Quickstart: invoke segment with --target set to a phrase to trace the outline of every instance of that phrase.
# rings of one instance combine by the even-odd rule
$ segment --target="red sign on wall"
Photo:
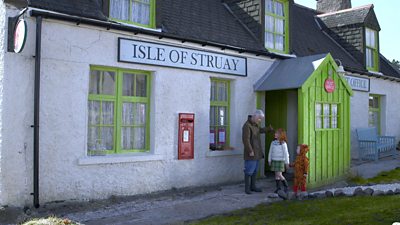
[[[330,93],[334,92],[335,88],[335,83],[333,79],[329,78],[327,78],[324,83],[324,87],[326,91],[326,92]]]

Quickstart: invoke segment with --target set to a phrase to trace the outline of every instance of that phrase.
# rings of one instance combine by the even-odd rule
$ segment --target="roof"
[[[318,16],[325,24],[328,28],[335,27],[348,25],[359,24],[363,24],[371,10],[374,6],[371,4],[363,6],[347,9],[341,10],[339,11],[320,14]]]
[[[254,38],[251,32],[246,29],[225,6],[223,2],[216,0],[163,0],[157,2],[157,10],[156,15],[157,27],[162,29],[163,33],[174,35],[183,39],[193,39],[208,42],[218,43],[226,45],[238,47],[247,50],[260,51],[268,53],[261,43]],[[102,0],[57,0],[56,5],[54,0],[30,0],[28,4],[32,7],[54,11],[71,15],[85,17],[104,21],[108,20],[107,16],[103,11],[108,11]]]
[[[400,70],[399,70],[395,68],[394,67],[391,62],[386,59],[387,58],[380,54],[380,70],[384,75],[397,78],[400,78]]]
[[[365,68],[358,61],[330,36],[321,29],[323,28],[319,25],[322,23],[316,16],[318,12],[312,9],[304,7],[300,5],[294,4],[291,8],[291,22],[290,26],[291,38],[291,46],[294,53],[298,56],[305,56],[331,52],[332,58],[340,60],[345,68],[354,70],[367,72]]]
[[[256,84],[254,88],[256,92],[257,91],[267,91],[276,90],[295,89],[300,88],[304,83],[310,76],[318,67],[323,60],[324,60],[328,53],[324,54],[321,54],[289,59],[284,60],[275,62]]]
[[[252,50],[267,51],[260,42],[253,37],[251,32],[247,30],[243,24],[242,24],[234,17],[220,0],[164,0],[162,1],[157,1],[157,6],[161,24],[164,32],[175,34],[185,38],[190,38],[226,44]]]
[[[103,5],[102,0],[56,0],[58,1],[50,0],[28,0],[28,6],[37,8],[44,9],[67,14],[84,17],[106,21],[107,17],[102,13]]]

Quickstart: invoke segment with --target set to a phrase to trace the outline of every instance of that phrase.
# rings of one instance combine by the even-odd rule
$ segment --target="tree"
[[[392,65],[399,70],[400,70],[400,62],[397,60],[393,59],[392,61]]]

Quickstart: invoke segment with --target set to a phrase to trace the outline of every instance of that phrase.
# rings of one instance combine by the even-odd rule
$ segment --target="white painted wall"
[[[3,128],[2,119],[2,112],[3,94],[3,90],[4,68],[4,56],[6,45],[5,40],[5,30],[7,29],[3,29],[6,27],[5,20],[5,5],[3,1],[1,1],[0,4],[0,29],[0,41],[0,93],[0,205],[4,204],[3,203],[3,197],[2,182],[3,178],[2,165],[2,150],[3,152],[2,143],[2,137],[3,131],[2,126]]]
[[[356,133],[356,129],[368,127],[369,94],[374,94],[381,95],[381,135],[396,136],[396,144],[400,139],[400,90],[400,83],[376,78],[370,78],[370,92],[353,91],[354,94],[351,98],[351,148],[352,146],[351,155],[353,159],[358,159],[358,145]]]
[[[1,151],[2,156],[0,160],[1,166],[1,170],[6,172],[2,174],[2,204],[17,205],[21,205],[31,203],[31,193],[33,189],[32,181],[33,171],[32,163],[33,157],[33,138],[33,129],[30,127],[33,123],[33,88],[34,66],[35,24],[33,20],[28,20],[28,30],[27,41],[24,50],[19,54],[7,52],[7,47],[4,45],[4,60],[0,60],[4,63],[4,76],[2,80],[3,86],[3,101],[1,105],[2,110],[1,115],[2,120]],[[19,11],[8,4],[5,17],[18,15]],[[4,31],[6,36],[8,30],[6,18],[6,28]]]
[[[241,180],[243,176],[243,161],[241,135],[241,127],[257,105],[253,85],[273,63],[270,59],[252,56],[248,56],[248,77],[243,77],[206,72],[117,62],[117,38],[121,37],[160,42],[182,46],[190,46],[176,41],[129,34],[117,31],[45,19],[43,23],[42,38],[40,133],[40,202],[75,199],[79,200],[105,198],[111,195],[131,195],[182,187],[214,184]],[[87,99],[90,65],[96,65],[152,71],[151,121],[150,130],[151,153],[145,154],[120,155],[97,157],[86,157],[87,121]],[[32,190],[32,130],[30,126],[33,121],[33,93],[35,30],[35,18],[28,20],[28,39],[25,50],[20,54],[7,53],[4,89],[3,114],[4,123],[3,146],[7,151],[3,152],[2,166],[7,172],[3,179],[5,194],[3,204],[16,205],[31,204],[32,198],[29,194]],[[236,150],[227,152],[212,152],[208,151],[209,129],[210,76],[231,79],[231,144]],[[179,112],[195,112],[195,160],[177,160],[177,117]],[[198,45],[190,45],[195,48],[225,52],[218,49],[204,48]],[[245,56],[226,50],[228,54]]]

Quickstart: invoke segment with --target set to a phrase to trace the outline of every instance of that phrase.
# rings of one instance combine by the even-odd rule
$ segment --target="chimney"
[[[351,4],[351,0],[317,0],[317,10],[324,13],[333,12],[350,8],[352,7]]]

